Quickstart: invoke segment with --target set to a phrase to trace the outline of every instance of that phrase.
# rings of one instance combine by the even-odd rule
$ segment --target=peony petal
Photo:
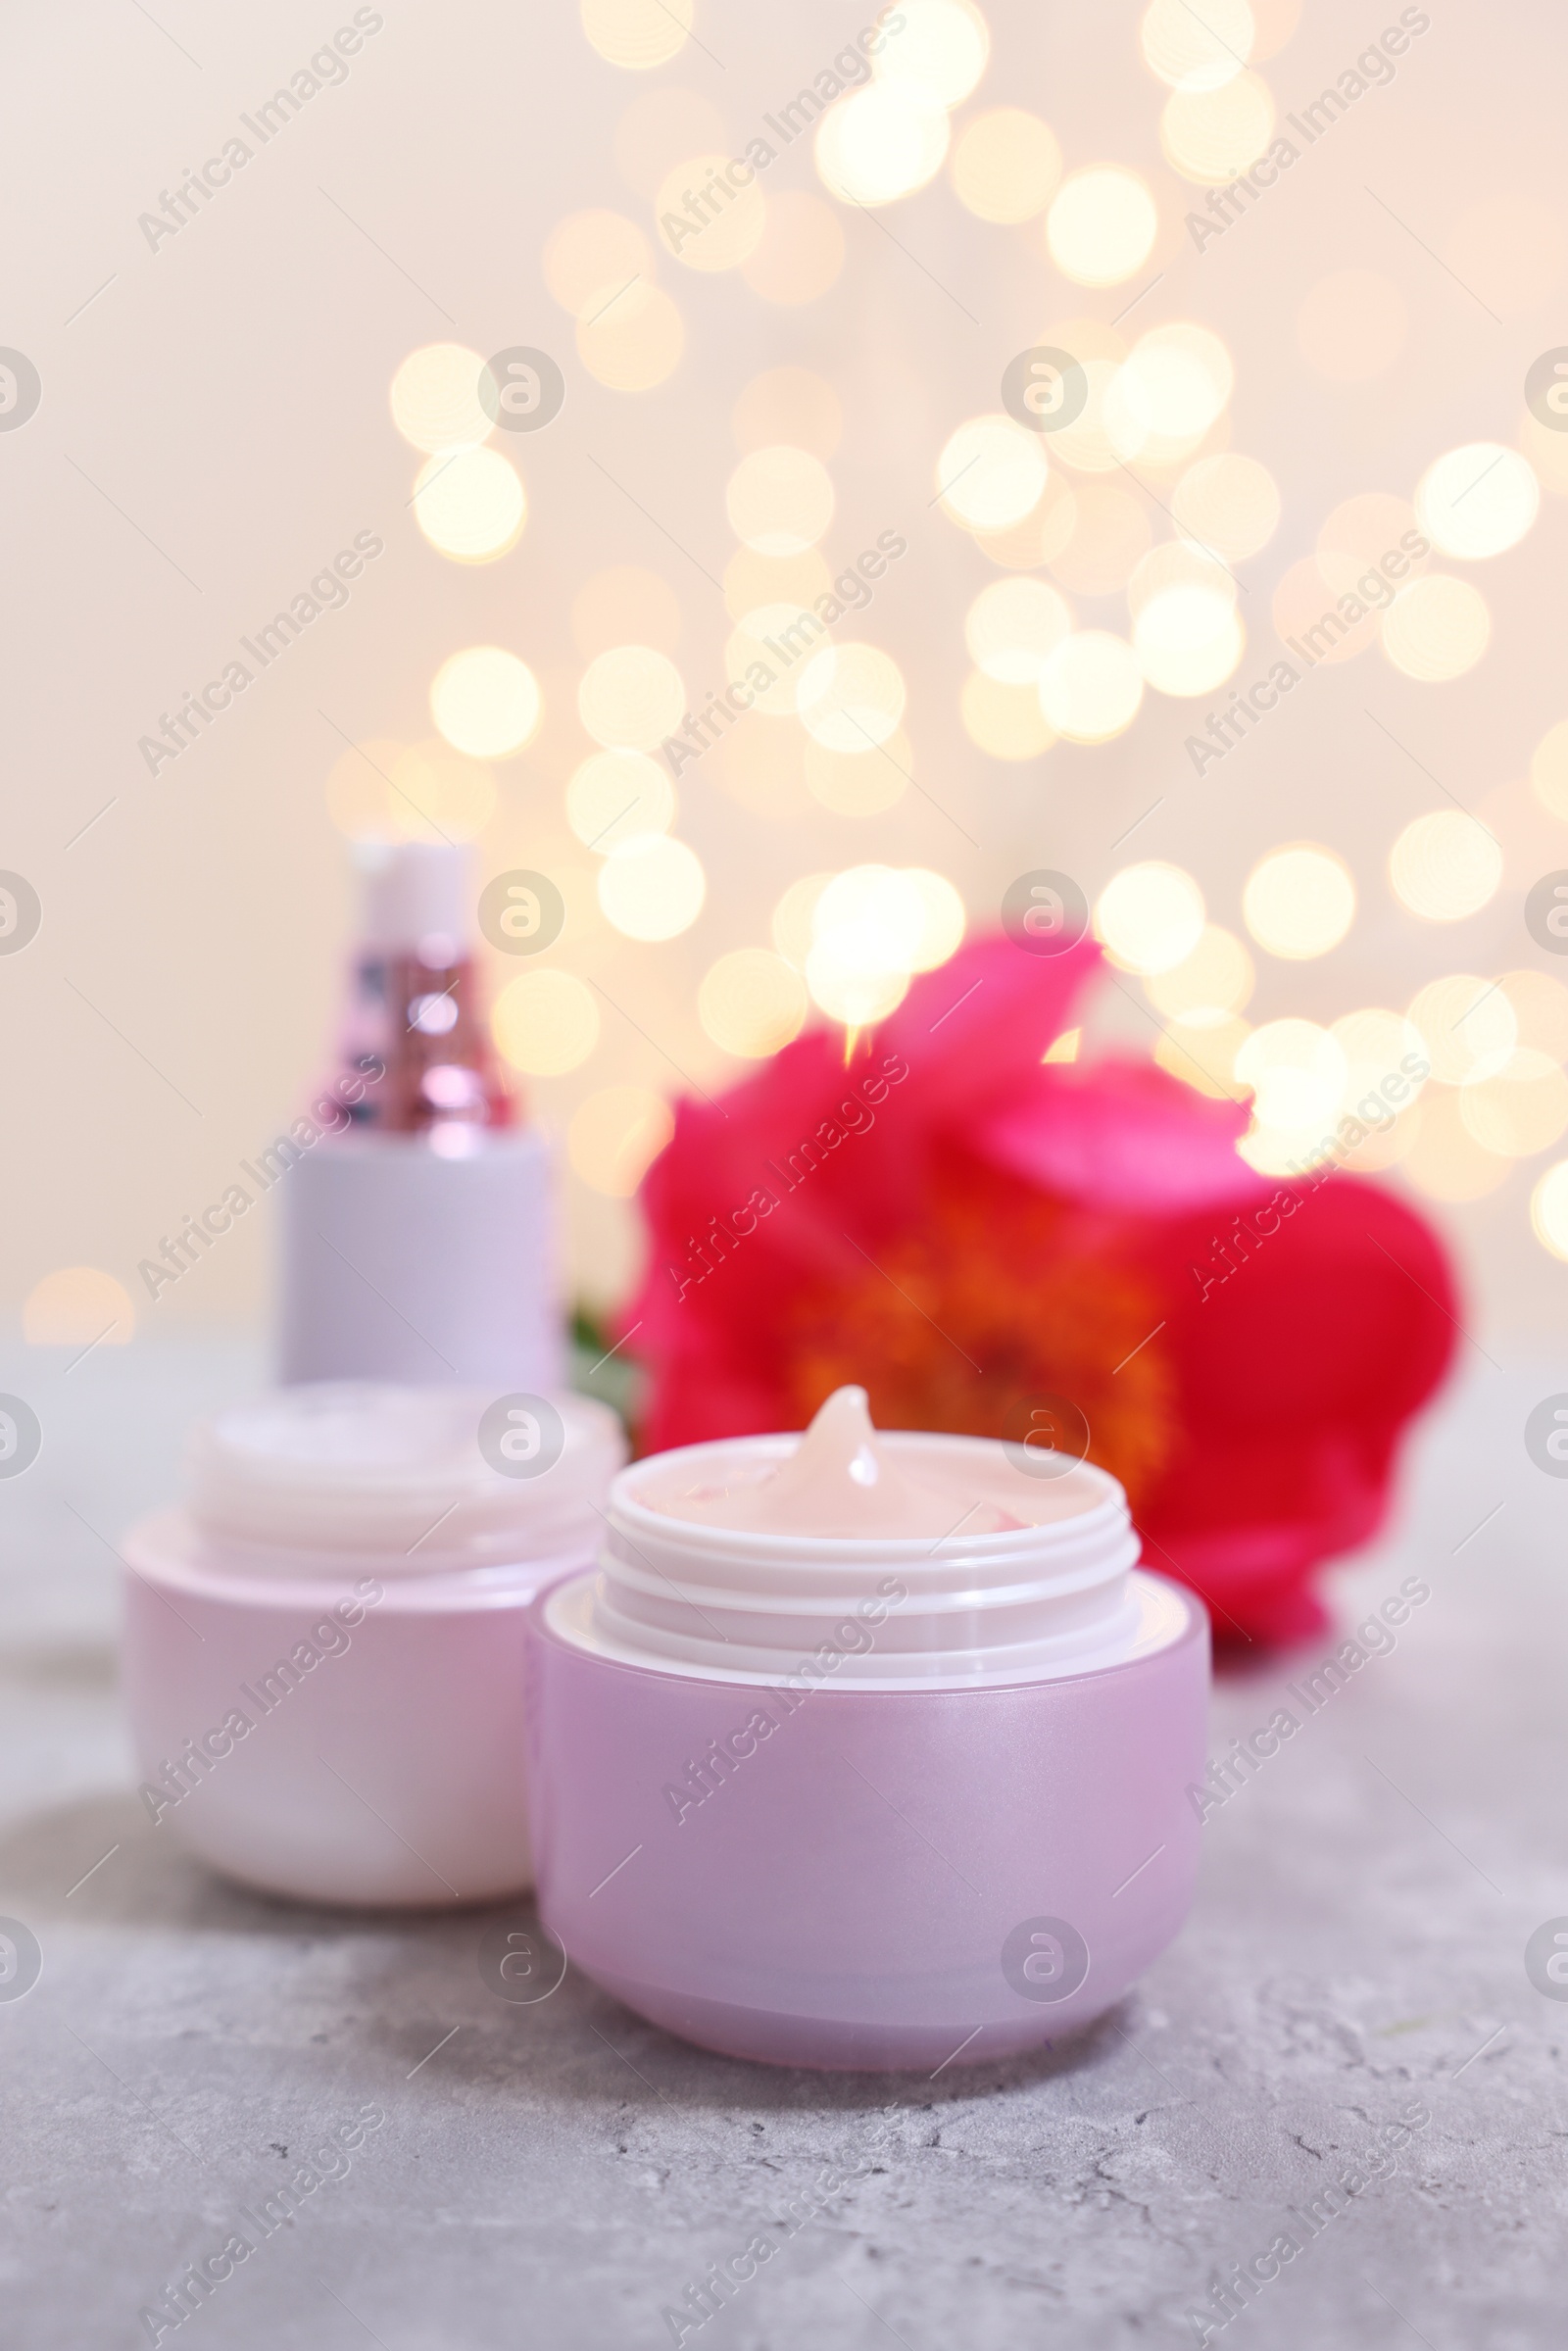
[[[1088,939],[1054,956],[1040,956],[1017,947],[1009,937],[991,934],[970,941],[941,967],[916,979],[902,1004],[877,1031],[877,1048],[902,1053],[918,1079],[926,1117],[936,1123],[957,1118],[979,1102],[1019,1084],[1038,1068],[1049,1046],[1066,1025],[1074,1000],[1101,966],[1101,951]]]
[[[1259,1178],[1236,1153],[1235,1143],[1249,1123],[1249,1108],[1200,1096],[1168,1073],[1151,1064],[1107,1060],[1089,1064],[1053,1064],[1032,1072],[1012,1102],[980,1122],[974,1148],[997,1164],[1061,1196],[1108,1207],[1167,1214],[1229,1200],[1239,1206],[1267,1196],[1278,1180]]]
[[[1409,1417],[1432,1395],[1451,1361],[1459,1327],[1451,1275],[1436,1238],[1413,1212],[1370,1183],[1338,1173],[1310,1186],[1283,1188],[1297,1207],[1246,1250],[1205,1223],[1171,1230],[1164,1244],[1189,1269],[1165,1337],[1180,1363],[1186,1445],[1141,1513],[1145,1530],[1223,1618],[1228,1611],[1252,1631],[1285,1624],[1290,1594],[1315,1566],[1371,1539],[1387,1515],[1396,1444]],[[1215,1240],[1225,1243],[1233,1271],[1214,1252]]]

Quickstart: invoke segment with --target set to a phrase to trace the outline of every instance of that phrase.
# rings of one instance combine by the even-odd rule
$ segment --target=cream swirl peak
[[[1017,1530],[1036,1522],[1037,1512],[1016,1510],[983,1492],[972,1461],[962,1458],[951,1465],[933,1450],[920,1457],[882,1444],[870,1418],[867,1392],[859,1386],[843,1386],[826,1400],[792,1450],[779,1458],[748,1458],[738,1446],[722,1479],[700,1475],[683,1483],[651,1482],[643,1497],[648,1507],[689,1522],[748,1532],[853,1539],[923,1538],[936,1542],[957,1533],[972,1537]],[[1097,1497],[1084,1491],[1068,1503],[1084,1509]]]

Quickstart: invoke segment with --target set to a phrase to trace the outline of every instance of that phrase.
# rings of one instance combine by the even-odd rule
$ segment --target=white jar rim
[[[416,1388],[377,1382],[333,1382],[274,1390],[228,1408],[196,1428],[190,1445],[188,1510],[210,1566],[253,1576],[328,1576],[370,1571],[382,1576],[424,1576],[591,1555],[601,1525],[600,1499],[626,1451],[618,1416],[599,1400],[564,1393],[520,1400],[464,1388]],[[505,1404],[529,1408],[535,1453],[504,1471],[505,1441],[481,1450],[481,1424]]]
[[[1152,1637],[1147,1577],[1132,1581],[1141,1547],[1118,1481],[1094,1465],[1033,1454],[1026,1469],[1002,1443],[980,1438],[879,1431],[877,1443],[915,1471],[923,1462],[951,1486],[970,1479],[978,1494],[1006,1494],[1025,1524],[965,1537],[960,1528],[939,1540],[793,1535],[680,1519],[668,1497],[680,1486],[787,1458],[801,1440],[791,1435],[728,1440],[651,1457],[622,1471],[613,1484],[590,1599],[577,1584],[559,1592],[551,1618],[564,1638],[625,1661],[726,1680],[780,1680],[816,1659],[840,1688],[1011,1682],[1093,1671],[1127,1660]]]

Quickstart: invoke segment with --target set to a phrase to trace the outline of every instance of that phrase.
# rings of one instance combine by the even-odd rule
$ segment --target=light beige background
[[[1240,886],[1260,852],[1298,836],[1332,843],[1355,868],[1361,908],[1346,944],[1316,963],[1260,962],[1252,1019],[1405,1002],[1437,972],[1551,965],[1522,931],[1522,892],[1568,852],[1568,829],[1532,818],[1521,781],[1533,744],[1568,708],[1561,664],[1568,514],[1554,497],[1521,548],[1468,571],[1490,600],[1494,637],[1484,662],[1457,684],[1415,686],[1376,652],[1314,676],[1250,746],[1195,783],[1181,747],[1191,708],[1154,695],[1120,741],[1010,768],[975,753],[957,722],[964,609],[993,569],[932,503],[935,455],[958,421],[994,407],[1001,367],[1052,318],[1115,316],[1133,288],[1073,289],[1047,261],[1039,228],[983,228],[944,180],[877,218],[847,216],[848,262],[829,295],[796,312],[661,261],[688,329],[681,368],[656,393],[618,396],[586,375],[539,269],[544,237],[566,212],[604,204],[653,225],[611,152],[618,117],[651,81],[695,88],[721,110],[736,146],[864,21],[843,0],[700,7],[696,40],[653,77],[617,71],[592,52],[572,7],[384,5],[385,30],[193,223],[150,253],[136,218],[350,17],[327,0],[238,11],[194,0],[92,0],[73,11],[7,12],[2,179],[11,264],[0,339],[33,358],[45,385],[39,414],[1,442],[4,865],[26,873],[45,903],[39,938],[0,967],[8,1143],[0,1163],[9,1305],[57,1267],[95,1264],[133,1288],[144,1329],[264,1316],[272,1232],[260,1212],[153,1309],[134,1266],[286,1120],[326,1060],[351,889],[322,790],[341,737],[420,737],[435,667],[466,642],[512,645],[540,677],[548,715],[538,741],[506,764],[485,862],[558,872],[570,908],[557,959],[597,979],[706,1088],[739,1072],[703,1035],[695,993],[717,954],[765,940],[776,896],[796,874],[876,858],[947,871],[982,924],[1019,870],[1064,866],[1094,894],[1130,854],[1115,838],[1161,794],[1134,848],[1191,868],[1216,920],[1240,928]],[[1230,440],[1269,465],[1286,497],[1280,533],[1245,569],[1249,681],[1273,660],[1271,589],[1337,502],[1361,489],[1408,493],[1431,459],[1460,441],[1515,438],[1529,361],[1568,335],[1566,251],[1465,290],[1444,265],[1489,204],[1514,194],[1561,209],[1562,29],[1547,9],[1432,8],[1433,30],[1245,223],[1199,255],[1180,224],[1199,197],[1159,158],[1160,88],[1138,60],[1136,7],[1050,10],[989,0],[993,63],[965,111],[1013,99],[1053,122],[1069,166],[1113,158],[1148,176],[1163,223],[1139,322],[1190,317],[1223,333],[1238,363]],[[768,818],[738,801],[710,760],[682,777],[679,831],[705,861],[710,898],[694,929],[662,947],[621,940],[596,911],[592,859],[564,826],[564,783],[589,746],[577,723],[570,599],[596,569],[633,563],[664,575],[684,610],[679,664],[693,689],[718,684],[728,620],[713,585],[734,551],[723,507],[734,397],[759,370],[790,360],[829,376],[845,401],[829,556],[842,562],[891,526],[911,542],[864,623],[905,668],[919,780],[957,813],[974,847],[917,792],[875,820],[834,818],[799,785]],[[509,440],[532,506],[521,544],[496,565],[458,568],[423,543],[407,509],[418,460],[391,429],[386,388],[409,350],[451,337],[483,352],[528,342],[561,355],[568,404],[548,432]],[[363,528],[384,537],[385,557],[177,762],[149,778],[136,740]],[[1451,928],[1420,924],[1392,899],[1383,866],[1398,829],[1444,800],[1422,768],[1505,830],[1505,887],[1484,913]],[[1483,1331],[1559,1327],[1568,1274],[1529,1235],[1528,1192],[1545,1158],[1450,1215]],[[1371,267],[1397,283],[1411,319],[1398,364],[1368,385],[1328,385],[1300,358],[1295,314],[1326,272]],[[1263,70],[1284,111],[1343,71],[1384,20],[1321,4]],[[559,1132],[584,1097],[610,1083],[675,1084],[669,1062],[611,1012],[590,1063],[531,1089],[537,1114]],[[603,1300],[629,1278],[637,1248],[630,1210],[570,1182],[570,1232],[579,1287]],[[816,186],[805,140],[775,165],[768,189]],[[1085,618],[1124,626],[1119,600],[1079,602]]]

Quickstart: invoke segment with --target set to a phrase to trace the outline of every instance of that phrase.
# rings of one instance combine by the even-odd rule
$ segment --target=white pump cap
[[[361,937],[367,947],[392,954],[416,954],[425,943],[449,942],[450,954],[430,953],[425,958],[433,963],[454,963],[466,952],[473,925],[476,857],[468,844],[416,843],[368,845],[356,858],[365,881]]]

